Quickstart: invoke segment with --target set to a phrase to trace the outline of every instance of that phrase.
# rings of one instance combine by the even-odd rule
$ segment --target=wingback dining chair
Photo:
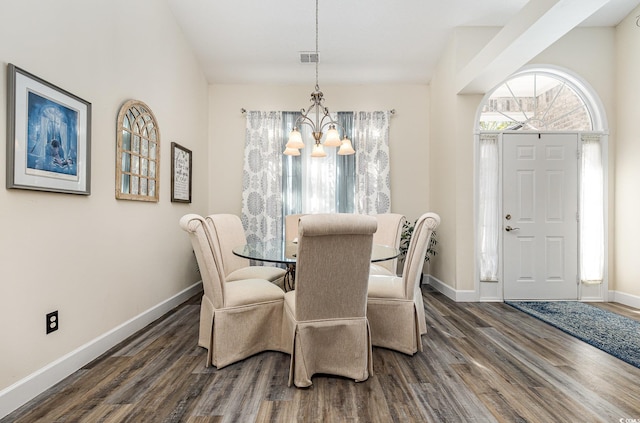
[[[367,284],[372,247],[372,238],[377,226],[375,218],[363,215],[341,214],[314,214],[301,217],[299,223],[296,280],[296,289],[285,294],[284,321],[285,334],[289,336],[291,355],[289,385],[293,382],[298,388],[312,385],[311,377],[318,373],[344,376],[359,381],[365,381],[373,371],[371,356],[371,340],[366,316],[367,298]]]
[[[374,346],[384,347],[412,355],[419,351],[423,351],[421,336],[427,332],[426,321],[420,283],[425,256],[432,233],[440,222],[440,217],[434,213],[424,213],[416,222],[405,259],[402,276],[374,275],[369,276],[367,315],[371,328],[372,342]]]
[[[198,344],[208,350],[206,365],[221,368],[262,351],[269,350],[289,352],[288,345],[282,335],[283,303],[284,293],[279,287],[264,279],[250,279],[238,280],[232,283],[226,283],[222,265],[222,258],[213,235],[203,217],[195,214],[186,214],[180,220],[180,225],[189,235],[201,274],[204,291],[201,306]]]
[[[222,257],[222,264],[227,282],[232,282],[238,280],[254,278],[266,279],[282,287],[286,270],[278,267],[272,266],[259,265],[251,266],[249,259],[237,256],[232,251],[233,248],[247,243],[246,237],[242,223],[238,216],[231,214],[213,214],[205,217],[206,221],[212,229],[220,252]]]
[[[399,248],[400,244],[403,225],[406,221],[406,216],[395,213],[386,213],[373,216],[377,219],[378,227],[376,232],[373,236],[373,243]],[[375,275],[388,275],[395,276],[397,273],[397,259],[393,259],[371,264],[370,269],[370,274]]]
[[[285,216],[285,240],[291,242],[295,240],[298,236],[298,223],[300,218],[306,214],[292,214]]]

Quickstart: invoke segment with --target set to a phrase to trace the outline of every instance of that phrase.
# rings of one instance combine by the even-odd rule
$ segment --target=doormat
[[[519,301],[505,303],[543,321],[575,337],[620,359],[640,369],[640,322],[582,302],[568,301],[549,302],[545,301]]]

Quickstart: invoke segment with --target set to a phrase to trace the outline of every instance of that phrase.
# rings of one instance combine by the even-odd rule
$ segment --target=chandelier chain
[[[315,38],[316,38],[315,42],[316,42],[315,46],[316,54],[316,64],[315,68],[316,74],[316,90],[320,89],[319,88],[318,68],[319,62],[318,45],[318,16],[319,12],[318,3],[319,0],[316,0],[316,9],[315,13],[316,23],[315,21],[316,27]]]

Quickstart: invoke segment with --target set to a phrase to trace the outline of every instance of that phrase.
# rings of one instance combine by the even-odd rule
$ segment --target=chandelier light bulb
[[[299,150],[300,149],[287,147],[284,151],[283,153],[284,155],[295,156],[300,156],[300,154],[301,154]]]
[[[336,126],[332,124],[327,132],[326,141],[325,139],[324,145],[328,147],[337,147],[341,146],[341,142],[338,131],[337,132]]]
[[[326,154],[323,148],[322,144],[315,144],[312,151],[311,157],[326,157]]]
[[[350,155],[355,154],[355,150],[354,150],[352,145],[350,139],[345,136],[346,137],[342,140],[342,144],[337,154],[340,155]]]
[[[298,130],[297,127],[294,127],[289,136],[289,139],[286,145],[287,149],[297,149],[304,148],[304,143],[303,143],[301,134]]]

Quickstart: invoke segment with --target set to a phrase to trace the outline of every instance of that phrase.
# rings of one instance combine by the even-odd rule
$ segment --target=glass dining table
[[[238,256],[252,260],[265,262],[285,264],[287,267],[287,272],[285,275],[284,286],[285,290],[293,290],[295,281],[295,271],[297,248],[297,242],[272,240],[270,241],[251,241],[246,244],[238,246],[232,249],[233,253]],[[377,244],[373,244],[371,258],[371,262],[377,262],[395,259],[400,255],[400,250],[394,247]]]

